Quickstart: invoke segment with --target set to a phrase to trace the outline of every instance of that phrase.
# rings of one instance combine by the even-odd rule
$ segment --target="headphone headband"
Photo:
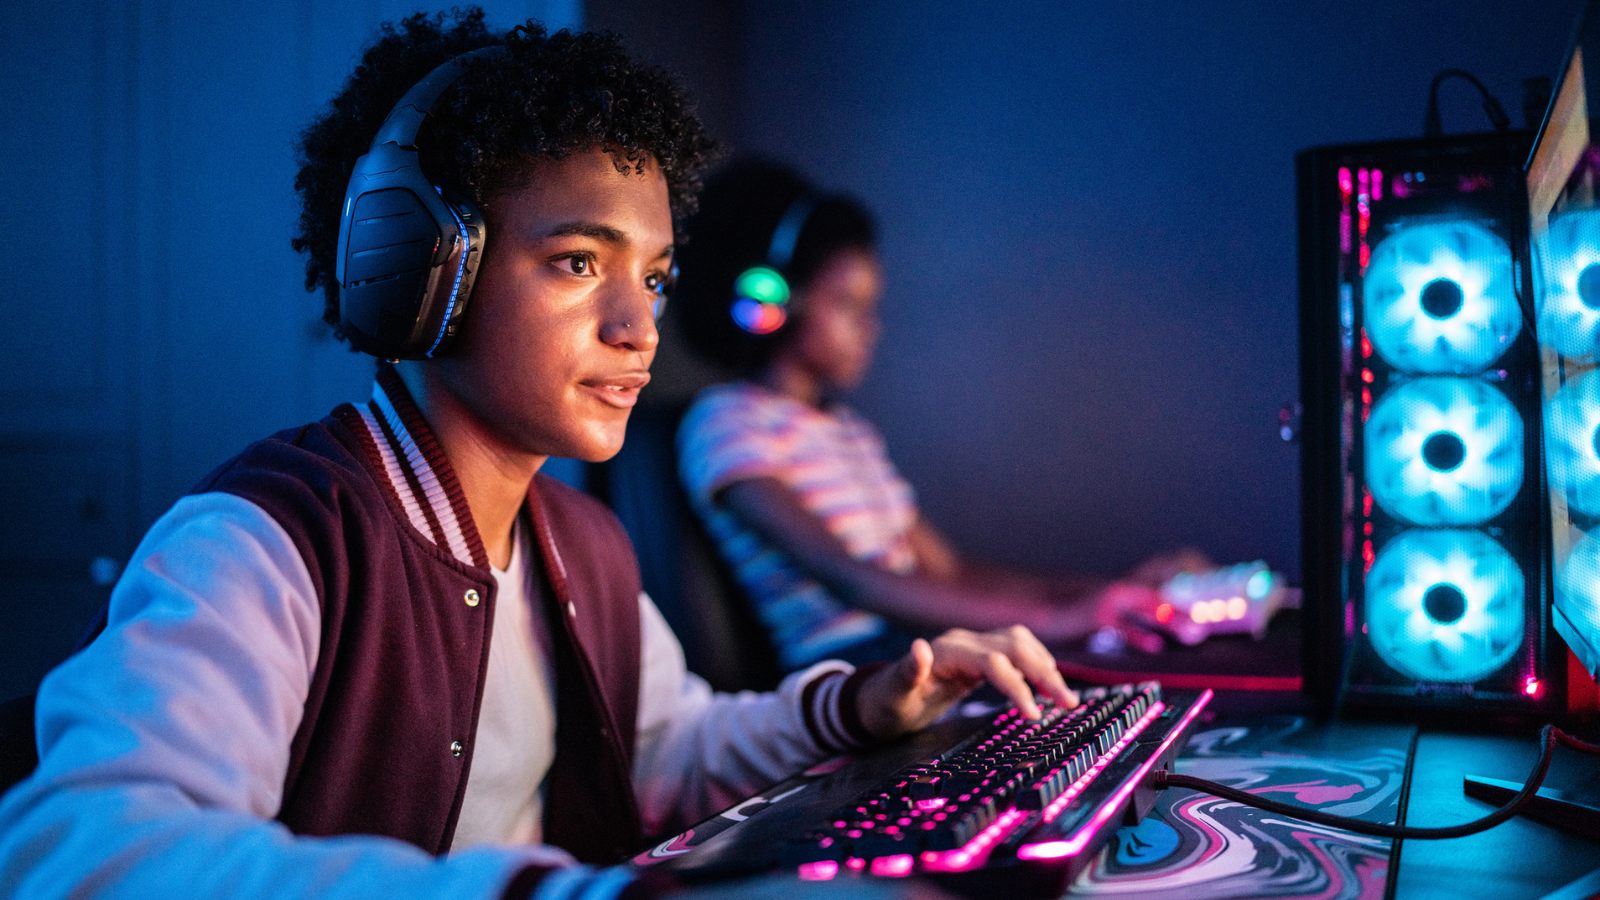
[[[422,123],[433,111],[446,89],[453,84],[472,61],[504,56],[507,52],[504,46],[490,46],[467,52],[455,57],[436,67],[406,92],[384,120],[369,147],[374,148],[385,143],[391,143],[404,148],[413,149]]]
[[[807,189],[794,199],[786,208],[773,232],[766,256],[768,264],[781,272],[786,270],[791,261],[801,232],[821,197]]]

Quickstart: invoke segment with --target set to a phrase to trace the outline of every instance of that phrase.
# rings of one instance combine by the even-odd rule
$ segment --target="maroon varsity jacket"
[[[309,570],[322,608],[322,642],[301,725],[293,741],[279,819],[297,834],[385,834],[439,854],[449,849],[463,800],[487,667],[496,590],[488,559],[453,471],[397,373],[383,364],[373,398],[362,406],[343,405],[322,421],[259,442],[213,472],[194,490],[231,492],[260,506],[289,532]],[[586,862],[616,862],[637,849],[644,840],[631,780],[640,673],[639,574],[631,543],[613,515],[595,500],[541,475],[527,497],[542,562],[544,600],[556,657],[556,756],[546,781],[544,838]]]

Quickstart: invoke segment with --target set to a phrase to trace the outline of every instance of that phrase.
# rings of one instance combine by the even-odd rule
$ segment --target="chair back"
[[[688,404],[677,404],[636,407],[631,415],[623,448],[613,459],[596,467],[589,480],[590,491],[610,505],[631,537],[639,558],[643,584],[684,647],[688,668],[722,691],[771,689],[782,675],[770,637],[691,507],[677,475],[676,432]]]

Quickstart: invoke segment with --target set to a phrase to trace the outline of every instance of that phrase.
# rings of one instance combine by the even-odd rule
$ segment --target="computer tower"
[[[1356,707],[1543,714],[1563,704],[1565,652],[1551,637],[1548,612],[1549,544],[1541,451],[1539,362],[1528,298],[1525,182],[1521,175],[1531,136],[1510,133],[1315,148],[1298,155],[1304,575],[1304,672],[1306,689],[1325,712]]]

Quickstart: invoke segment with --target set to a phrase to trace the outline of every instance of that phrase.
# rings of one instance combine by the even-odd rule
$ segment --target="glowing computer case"
[[[1318,148],[1299,155],[1303,489],[1306,688],[1325,710],[1368,707],[1538,714],[1560,706],[1564,678],[1551,679],[1553,657],[1548,608],[1549,546],[1541,461],[1539,358],[1526,279],[1526,199],[1521,171],[1531,136],[1514,133]]]

